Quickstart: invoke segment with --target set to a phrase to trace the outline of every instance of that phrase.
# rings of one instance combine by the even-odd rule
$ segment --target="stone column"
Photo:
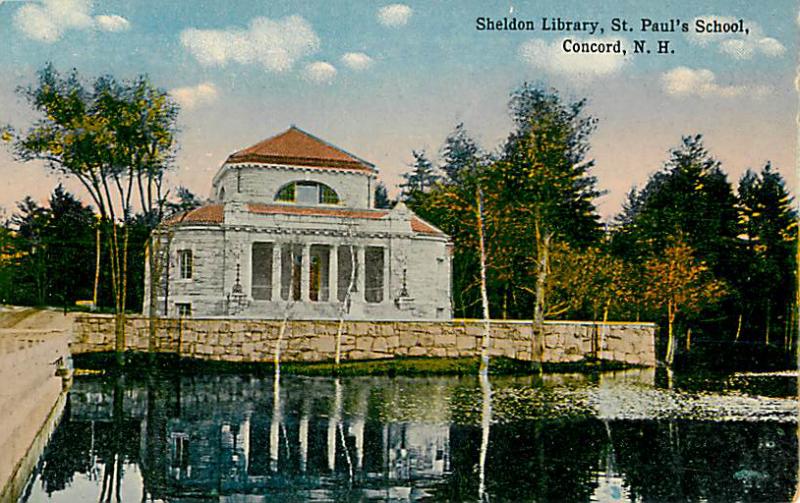
[[[338,302],[338,245],[331,245],[329,253],[329,279],[328,283],[329,291],[329,296],[328,298],[329,302]]]
[[[270,300],[275,301],[279,301],[281,298],[281,279],[280,275],[281,271],[281,245],[278,241],[273,243],[272,258],[271,294]]]
[[[365,302],[365,288],[366,284],[365,279],[365,246],[359,246],[356,248],[357,266],[356,284],[358,292],[354,299],[361,303]]]
[[[309,302],[310,300],[309,295],[310,287],[310,245],[307,243],[302,244],[300,289],[300,298],[301,302]]]

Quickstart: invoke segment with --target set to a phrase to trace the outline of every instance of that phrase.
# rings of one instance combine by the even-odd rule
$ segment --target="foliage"
[[[117,316],[117,347],[120,352],[124,346],[124,314],[127,302],[130,234],[129,224],[133,215],[133,204],[138,201],[148,229],[154,229],[163,215],[164,201],[162,185],[164,171],[171,165],[176,147],[175,138],[178,107],[164,90],[156,88],[143,76],[128,82],[121,82],[110,76],[99,77],[89,86],[83,83],[75,70],[64,77],[48,64],[38,74],[38,84],[19,89],[39,117],[26,133],[17,135],[13,141],[16,158],[21,161],[42,160],[50,169],[78,180],[89,194],[99,213],[102,224],[107,230],[111,284]]]
[[[424,151],[413,151],[414,162],[411,165],[411,171],[402,175],[404,180],[400,186],[402,193],[401,197],[404,202],[409,203],[421,198],[432,188],[439,178],[435,173],[433,165],[426,155]]]
[[[680,236],[675,238],[666,247],[661,255],[650,259],[644,265],[646,288],[643,299],[655,308],[666,312],[668,327],[667,363],[672,364],[675,351],[675,342],[674,325],[679,314],[688,314],[700,312],[704,306],[720,299],[725,293],[725,284],[714,278],[705,263],[695,259],[693,250]]]
[[[389,197],[387,189],[383,182],[379,182],[375,187],[374,194],[374,207],[380,209],[388,209],[393,206],[392,202]]]
[[[177,198],[178,199],[166,202],[166,214],[177,214],[192,210],[202,206],[203,201],[199,198],[187,188],[182,186],[178,186],[176,193]]]
[[[9,221],[4,229],[6,252],[0,267],[0,274],[14,281],[3,282],[2,298],[7,302],[31,305],[70,305],[79,299],[91,299],[94,262],[95,217],[91,208],[86,206],[59,185],[52,194],[46,207],[40,206],[28,196],[18,204],[18,210]]]

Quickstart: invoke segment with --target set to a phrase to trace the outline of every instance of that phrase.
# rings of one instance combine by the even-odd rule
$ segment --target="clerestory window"
[[[336,192],[328,186],[324,184],[316,182],[298,181],[300,182],[292,182],[283,186],[277,193],[275,197],[275,201],[286,202],[291,202],[303,205],[314,205],[321,204],[330,205],[339,203],[339,198]]]

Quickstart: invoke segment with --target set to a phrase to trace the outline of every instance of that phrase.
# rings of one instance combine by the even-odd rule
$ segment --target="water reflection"
[[[77,378],[65,416],[42,458],[22,501],[203,501],[362,501],[366,500],[493,501],[725,501],[736,500],[785,501],[791,498],[796,482],[798,445],[794,424],[757,413],[754,420],[713,421],[705,411],[697,417],[646,413],[669,402],[697,404],[696,398],[652,388],[652,374],[607,376],[597,379],[570,376],[512,379],[446,378],[364,378],[334,379],[279,376],[151,374],[145,378]],[[741,395],[712,395],[724,403]]]

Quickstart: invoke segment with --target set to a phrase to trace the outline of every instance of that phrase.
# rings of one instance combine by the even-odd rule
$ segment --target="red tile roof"
[[[217,224],[223,222],[223,205],[218,204],[204,206],[172,216],[165,221],[166,224],[171,225],[184,223],[199,224]]]
[[[426,234],[443,236],[445,234],[440,231],[418,217],[414,216],[411,220],[411,228],[414,232]]]
[[[249,203],[246,211],[255,214],[288,215],[305,216],[315,216],[360,219],[376,220],[384,218],[389,214],[389,210],[332,208],[324,207],[305,207],[286,205],[275,205],[255,203]],[[223,222],[223,216],[224,212],[222,204],[211,204],[170,217],[164,222],[168,225],[185,224],[219,224]],[[411,230],[416,233],[438,236],[444,236],[444,234],[417,216],[413,216],[410,223]]]
[[[326,142],[292,125],[292,127],[286,131],[233,154],[227,159],[226,163],[268,163],[304,166],[325,169],[343,169],[368,172],[374,172],[373,165]]]

